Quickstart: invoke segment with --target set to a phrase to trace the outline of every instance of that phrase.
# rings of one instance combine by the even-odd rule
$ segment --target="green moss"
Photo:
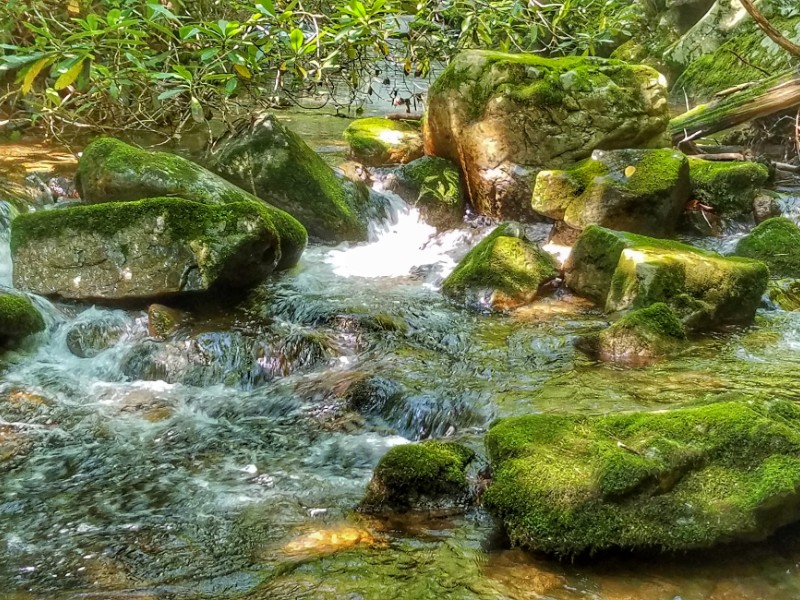
[[[441,497],[463,498],[468,492],[468,487],[465,470],[467,466],[474,458],[474,452],[463,445],[451,442],[427,441],[415,444],[405,444],[391,448],[381,460],[376,468],[366,496],[362,504],[362,508],[372,510],[388,507],[399,509],[410,508],[426,499],[435,500]]]
[[[141,150],[113,138],[98,138],[86,147],[80,160],[76,181],[78,190],[84,200],[91,203],[132,201],[161,197],[176,197],[209,205],[251,203],[260,206],[259,210],[277,230],[281,239],[282,269],[297,263],[307,241],[307,233],[302,224],[289,214],[260,200],[251,194],[192,162],[174,154]]]
[[[215,157],[211,168],[227,179],[265,201],[270,203],[289,213],[303,224],[312,236],[325,241],[366,240],[368,232],[367,226],[369,194],[362,184],[358,185],[340,180],[329,165],[296,134],[271,116],[266,120],[255,124],[250,131],[226,142]]]
[[[594,417],[535,415],[500,420],[491,427],[485,439],[495,479],[483,499],[488,510],[501,520],[514,544],[560,555],[572,555],[615,548],[677,550],[706,547],[735,540],[763,539],[779,527],[800,518],[800,409],[790,402],[723,402],[703,407],[663,412]]]
[[[27,297],[17,293],[0,291],[0,339],[6,342],[18,340],[41,331],[45,329],[45,323],[41,314]]]
[[[655,303],[645,308],[633,311],[624,316],[613,324],[611,329],[633,329],[640,332],[657,336],[665,336],[680,339],[685,338],[685,331],[682,323],[678,318],[674,310],[664,303]]]
[[[80,236],[83,231],[110,237],[134,223],[142,221],[163,220],[164,227],[174,239],[202,244],[220,253],[217,242],[219,234],[227,229],[237,231],[239,222],[243,219],[252,220],[256,215],[269,236],[279,241],[278,230],[272,220],[274,214],[260,202],[242,202],[219,205],[208,205],[179,198],[163,197],[137,201],[76,206],[58,210],[41,211],[19,215],[12,223],[11,238],[11,251],[13,256],[23,246],[34,244],[39,240],[56,237],[66,230]],[[209,263],[212,269],[225,267],[225,256],[221,255]],[[211,269],[203,274],[206,281],[214,281],[218,274]],[[289,239],[285,237],[281,242],[286,243],[290,254],[297,255],[297,249],[288,245]],[[268,261],[277,257],[264,257]],[[256,231],[246,232],[255,235]],[[199,266],[204,269],[205,262]]]
[[[405,122],[375,117],[354,120],[344,131],[344,137],[349,145],[354,158],[368,165],[378,166],[388,164],[407,163],[423,155],[422,140],[419,129]]]
[[[790,311],[796,311],[800,310],[800,280],[794,279],[771,280],[768,289],[768,295],[770,300],[783,310]]]
[[[421,211],[426,221],[438,227],[445,228],[453,227],[462,221],[465,207],[465,194],[462,187],[459,169],[452,162],[439,157],[427,156],[413,161],[402,167],[396,174],[396,190],[402,195],[410,196],[412,201]]]
[[[762,261],[768,265],[773,276],[780,277],[800,277],[800,228],[788,219],[781,217],[774,217],[764,221],[755,228],[737,244],[736,254]]]
[[[740,217],[751,214],[753,209],[752,203],[758,192],[769,180],[769,172],[766,166],[751,162],[736,162],[708,161],[689,157],[691,185],[693,198],[714,208],[720,216],[731,217]]]
[[[448,278],[443,282],[442,289],[445,294],[456,299],[463,299],[468,290],[496,290],[510,298],[530,301],[535,295],[540,286],[558,275],[553,258],[531,242],[509,235],[508,224],[498,227],[467,254]]]
[[[717,50],[705,54],[690,64],[673,85],[672,93],[675,100],[683,102],[686,94],[691,98],[709,98],[715,93],[740,84],[764,79],[766,73],[778,73],[791,69],[791,56],[769,40],[751,19],[737,27],[727,39]],[[783,33],[796,42],[800,41],[800,16],[786,17],[774,13],[769,19],[770,23]]]

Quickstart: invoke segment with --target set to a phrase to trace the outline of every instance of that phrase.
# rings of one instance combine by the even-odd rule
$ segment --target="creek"
[[[447,303],[437,290],[443,278],[487,229],[475,224],[440,234],[420,221],[418,213],[394,197],[392,222],[374,225],[370,243],[309,247],[296,269],[267,281],[234,308],[195,307],[190,320],[168,341],[149,336],[145,311],[36,301],[47,317],[48,329],[0,359],[0,598],[271,599],[416,599],[699,600],[780,599],[800,597],[800,527],[787,528],[765,543],[680,556],[609,556],[567,563],[507,548],[488,515],[479,509],[449,519],[402,515],[380,520],[354,512],[378,460],[392,445],[433,437],[453,437],[482,452],[482,432],[497,417],[541,411],[588,413],[663,409],[698,401],[750,397],[800,399],[800,314],[763,307],[753,327],[725,331],[690,344],[681,355],[646,367],[624,369],[591,361],[574,348],[574,339],[606,325],[603,315],[564,291],[502,316],[476,314]],[[332,142],[342,121],[321,116],[296,124],[300,134],[335,163],[342,149]],[[0,240],[0,280],[10,281],[7,217]],[[366,380],[373,392],[368,403],[356,402],[348,391]],[[796,217],[800,199],[787,194],[788,213]],[[724,249],[737,233],[712,243]],[[544,239],[547,228],[534,227],[533,236]]]

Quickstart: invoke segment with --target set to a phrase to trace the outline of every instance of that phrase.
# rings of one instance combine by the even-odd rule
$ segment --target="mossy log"
[[[731,128],[757,118],[766,116],[795,106],[800,105],[800,72],[793,71],[768,78],[747,89],[732,94],[719,100],[699,106],[669,121],[668,131],[674,144],[678,145],[682,142],[691,140]]]

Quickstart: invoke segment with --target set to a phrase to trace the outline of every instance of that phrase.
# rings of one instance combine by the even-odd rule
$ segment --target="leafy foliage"
[[[392,85],[384,71],[398,66],[403,75],[429,76],[461,47],[487,47],[510,51],[533,51],[551,54],[593,53],[624,32],[631,18],[616,0],[573,0],[544,4],[506,0],[488,2],[480,0],[423,0],[413,5],[403,0],[257,0],[230,2],[219,0],[101,0],[8,0],[0,10],[5,39],[0,39],[0,71],[13,74],[15,83],[3,99],[45,123],[52,131],[76,125],[109,130],[133,127],[179,132],[193,123],[205,123],[212,115],[231,121],[242,109],[312,98],[348,107],[373,94],[377,82]]]

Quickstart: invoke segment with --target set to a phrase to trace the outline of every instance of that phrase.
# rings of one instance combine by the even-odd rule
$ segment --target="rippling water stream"
[[[371,243],[309,248],[298,267],[257,289],[235,310],[198,306],[178,334],[167,340],[150,337],[144,312],[38,302],[48,317],[48,330],[2,358],[0,390],[0,598],[46,598],[443,599],[597,599],[712,600],[800,598],[800,529],[786,530],[764,545],[683,556],[633,558],[618,556],[572,565],[506,548],[482,510],[447,520],[406,516],[378,521],[353,513],[379,457],[392,445],[430,437],[452,436],[481,450],[481,434],[494,417],[538,411],[600,412],[662,408],[704,399],[758,396],[800,399],[800,315],[764,309],[751,329],[732,330],[690,345],[683,355],[649,367],[627,370],[591,362],[572,347],[575,337],[605,325],[604,317],[578,299],[561,294],[504,316],[476,315],[443,302],[437,286],[467,249],[486,231],[472,226],[438,235],[396,199],[394,221],[375,228]],[[0,244],[0,280],[9,281],[7,234]],[[369,402],[353,390],[370,389]]]

